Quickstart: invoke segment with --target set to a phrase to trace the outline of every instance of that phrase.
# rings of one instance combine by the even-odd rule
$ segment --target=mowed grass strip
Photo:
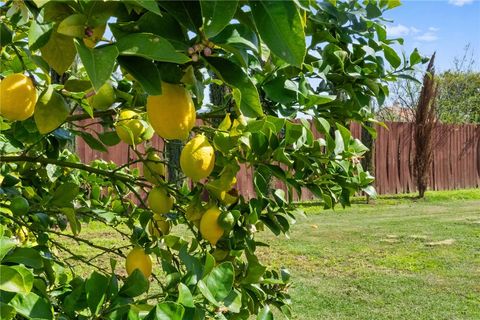
[[[480,189],[427,193],[427,200],[417,200],[412,196],[388,196],[377,199],[368,204],[361,198],[355,198],[353,206],[345,209],[325,210],[311,203],[303,205],[308,217],[299,219],[293,227],[289,238],[272,236],[268,231],[260,233],[257,240],[269,242],[271,247],[261,249],[260,255],[263,262],[276,268],[285,267],[290,270],[293,282],[291,292],[295,319],[480,319]],[[81,236],[108,247],[116,243],[121,245],[128,244],[127,239],[122,239],[103,225],[94,223],[83,227]],[[75,244],[72,248],[86,256],[94,253],[87,246]],[[78,268],[84,276],[89,273],[88,267]],[[108,256],[101,256],[105,267],[109,266]],[[121,273],[124,262],[120,260],[116,270]],[[177,226],[172,233],[184,234]]]

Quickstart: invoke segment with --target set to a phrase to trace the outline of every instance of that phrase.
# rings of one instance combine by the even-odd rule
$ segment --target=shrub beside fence
[[[438,124],[435,130],[435,139],[432,164],[430,170],[429,190],[445,190],[480,187],[480,125],[456,125]],[[375,186],[379,194],[387,194],[416,192],[415,182],[411,168],[414,157],[414,143],[413,138],[414,124],[405,122],[386,122],[388,129],[377,127],[378,134],[375,143]],[[119,163],[125,163],[129,157],[135,158],[135,154],[129,151],[127,145],[122,143],[108,149],[108,152],[100,152],[92,149],[82,140],[78,138],[76,149],[82,161],[87,162],[97,159],[102,159]],[[252,171],[243,167],[237,177],[237,188],[241,194],[247,197],[253,196]],[[152,146],[158,149],[163,149],[163,141],[156,135],[151,141]],[[351,129],[353,136],[360,138],[362,129],[358,124],[352,124]],[[302,194],[301,200],[310,200],[314,198],[313,194],[305,190]],[[282,183],[275,182],[275,188],[285,188]],[[95,126],[91,126],[93,130],[101,130]]]

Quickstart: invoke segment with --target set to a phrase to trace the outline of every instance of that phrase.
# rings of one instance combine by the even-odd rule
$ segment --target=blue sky
[[[476,59],[475,69],[480,71],[480,0],[403,0],[401,6],[386,12],[385,17],[394,21],[388,24],[388,31],[390,36],[399,36],[405,39],[404,50],[409,54],[416,46],[422,54],[430,55],[437,50],[436,65],[438,70],[443,71],[452,68],[454,57],[463,55],[463,49],[469,42],[474,51]]]

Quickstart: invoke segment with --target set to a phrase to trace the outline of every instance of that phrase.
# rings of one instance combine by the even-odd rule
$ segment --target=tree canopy
[[[287,269],[274,270],[263,265],[256,254],[258,247],[267,245],[256,240],[255,233],[266,229],[278,235],[287,233],[301,211],[293,203],[294,195],[310,189],[328,209],[337,204],[349,205],[351,195],[360,190],[373,195],[372,176],[361,167],[359,160],[368,149],[348,131],[350,121],[364,124],[373,120],[371,106],[374,101],[382,104],[388,94],[388,84],[422,61],[417,49],[409,57],[399,56],[391,46],[403,40],[388,38],[382,13],[401,4],[396,0],[336,1],[148,1],[58,1],[5,1],[0,7],[1,31],[0,181],[0,303],[2,320],[19,317],[39,319],[247,319],[254,314],[259,319],[273,319],[272,307],[289,317],[290,313],[288,289],[291,278]],[[121,165],[99,159],[84,164],[71,146],[80,138],[93,149],[105,152],[118,143],[128,143],[133,157]],[[82,236],[82,230],[95,220],[130,242],[129,246],[104,247]],[[177,139],[188,141],[181,154],[178,182],[164,172],[177,164],[149,143],[155,131],[168,144]],[[242,165],[252,171],[255,196],[249,199],[235,190],[236,176]],[[61,242],[69,238],[109,257],[110,266],[86,258]],[[216,84],[222,87],[221,99],[205,99],[205,88]],[[84,278],[76,270],[77,263],[87,265],[92,272]],[[271,187],[272,177],[286,184],[288,192]],[[315,139],[310,125],[308,118],[323,137]],[[86,119],[101,125],[101,129],[84,123]],[[142,172],[132,165],[141,163]]]

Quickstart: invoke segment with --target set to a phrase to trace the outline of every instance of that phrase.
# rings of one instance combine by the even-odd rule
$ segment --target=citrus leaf
[[[237,89],[237,95],[234,91],[234,97],[237,103],[240,107],[240,111],[247,117],[255,117],[263,115],[263,111],[260,103],[258,91],[253,83],[246,73],[237,65],[234,63],[225,59],[217,57],[209,57],[207,61],[213,68],[219,77],[228,85]]]
[[[132,0],[140,6],[158,15],[162,16],[162,15],[156,1],[148,0]]]
[[[179,294],[177,302],[180,304],[184,305],[186,307],[194,308],[195,306],[193,301],[193,297],[189,289],[185,284],[181,283],[179,283],[178,290]]]
[[[274,318],[273,314],[270,309],[268,305],[265,305],[260,311],[258,314],[256,319],[259,320],[273,320]]]
[[[70,226],[71,230],[74,235],[78,235],[80,233],[81,229],[81,224],[79,220],[76,216],[75,211],[73,208],[61,208],[62,213],[66,216]]]
[[[75,40],[75,46],[78,53],[93,86],[96,91],[99,91],[100,89],[110,77],[113,71],[115,62],[119,53],[117,47],[113,45],[109,45],[91,49],[87,48],[82,41]]]
[[[172,1],[164,0],[159,2],[160,6],[162,7],[175,18],[179,22],[188,29],[193,30],[197,30],[202,24],[201,9],[198,1]]]
[[[18,264],[22,264],[35,269],[39,269],[43,267],[43,259],[39,252],[35,249],[29,248],[18,247],[11,253],[2,260],[2,263],[9,262]]]
[[[184,315],[185,310],[183,306],[177,303],[171,302],[163,302],[154,307],[143,320],[158,320],[162,319],[169,320],[182,320]]]
[[[200,2],[203,19],[203,30],[207,38],[211,38],[219,33],[229,24],[235,13],[237,8],[238,0],[227,1],[221,0],[201,0]]]
[[[382,49],[383,47],[385,57],[392,67],[396,69],[397,68],[399,67],[401,63],[401,59],[398,55],[395,50],[390,47],[386,45],[382,45]]]
[[[265,1],[249,1],[250,5],[257,29],[262,39],[273,53],[285,61],[298,67],[302,65],[306,52],[305,34],[303,27],[302,19],[293,1]]]
[[[78,196],[79,192],[79,186],[73,183],[69,182],[60,185],[55,191],[52,198],[51,203],[53,205],[60,207],[70,207],[73,200],[74,198]]]
[[[105,276],[95,271],[91,274],[89,279],[86,280],[85,285],[85,289],[88,306],[92,313],[93,314],[97,315],[101,309],[105,300],[106,296],[106,292],[109,284],[109,279]]]
[[[49,320],[53,319],[53,312],[51,304],[44,298],[39,296],[31,291],[30,293],[26,294],[17,294],[9,301],[9,305],[15,309],[17,313],[23,316],[28,319],[43,320]]]
[[[101,142],[88,132],[72,130],[72,132],[80,136],[88,145],[90,147],[95,150],[106,152],[108,151],[106,147]]]
[[[12,307],[2,302],[0,302],[0,319],[5,320],[13,320],[16,314],[15,309]]]
[[[130,74],[138,81],[146,93],[150,95],[159,95],[162,93],[161,88],[161,78],[160,73],[158,69],[154,63],[146,59],[138,57],[133,57],[120,56],[118,59],[119,64]]]
[[[1,237],[0,240],[0,260],[2,260],[5,255],[13,248],[17,245],[16,241],[10,238],[6,237]]]
[[[69,108],[63,96],[58,93],[54,90],[53,86],[49,86],[47,89],[40,97],[35,108],[34,119],[39,132],[42,134],[46,134],[56,129],[64,123],[69,114]]]
[[[221,301],[228,296],[232,289],[234,277],[234,270],[233,266],[231,262],[224,262],[213,268],[213,269],[207,276],[204,281],[209,290],[213,295],[216,301]]]
[[[53,31],[53,24],[40,24],[34,19],[29,29],[28,38],[28,43],[31,50],[36,50],[46,45]]]
[[[149,283],[143,274],[139,269],[135,269],[131,275],[126,279],[124,284],[120,290],[119,295],[133,298],[140,295],[145,292],[149,289]]]
[[[33,0],[33,1],[38,8],[40,8],[49,2],[53,0]]]
[[[3,23],[1,23],[0,26],[0,46],[5,46],[11,43],[12,41],[13,35],[11,30]]]
[[[164,38],[150,33],[137,33],[128,35],[119,39],[116,44],[121,55],[133,56],[137,56],[159,61],[183,64],[191,60],[189,57],[176,51],[176,50],[170,42]]]
[[[73,42],[73,38],[60,34],[57,32],[52,32],[49,40],[46,45],[41,48],[42,57],[57,73],[61,75],[70,67],[74,60],[76,53],[75,47]]]
[[[234,289],[230,293],[225,299],[224,303],[227,308],[228,308],[230,312],[237,313],[239,313],[242,305],[242,297],[240,292]]]
[[[57,32],[64,35],[72,37],[83,37],[85,34],[85,28],[87,17],[83,14],[74,14],[69,16],[63,20],[61,22],[58,26]]]
[[[33,275],[31,271],[25,267],[21,265],[13,266],[0,265],[0,290],[11,292],[22,293],[29,293],[33,286]]]

